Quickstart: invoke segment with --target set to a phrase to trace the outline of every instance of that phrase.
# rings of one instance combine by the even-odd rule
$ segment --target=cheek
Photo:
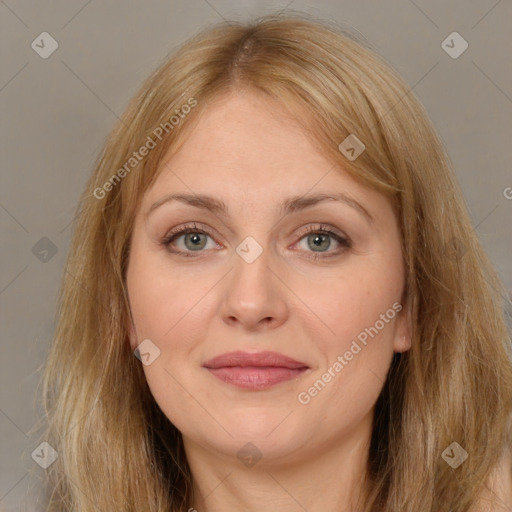
[[[403,285],[402,268],[398,259],[394,260],[390,257],[387,262],[376,258],[373,262],[371,258],[355,260],[349,269],[316,280],[313,286],[306,280],[294,283],[294,291],[301,297],[305,297],[302,320],[308,318],[307,323],[311,330],[310,336],[324,352],[332,357],[333,353],[347,350],[352,340],[378,322],[380,345],[392,345],[393,329],[396,313],[393,309],[384,319],[384,325],[381,316],[400,301]]]
[[[401,260],[390,256],[387,261],[359,260],[350,271],[335,279],[325,280],[324,286],[309,294],[308,299],[318,317],[328,326],[320,330],[314,338],[316,346],[324,356],[322,366],[305,383],[301,404],[308,400],[315,403],[312,407],[325,419],[332,417],[332,421],[337,421],[336,411],[343,410],[349,416],[358,417],[367,412],[377,399],[383,386],[392,359],[397,315],[401,309],[400,300],[403,284]],[[321,328],[321,322],[317,320],[315,324]]]
[[[201,300],[211,287],[203,279],[200,286],[193,278],[176,275],[168,268],[161,268],[161,262],[146,255],[143,257],[134,249],[127,274],[127,286],[130,299],[130,305],[137,333],[137,340],[131,340],[132,344],[147,338],[152,339],[163,351],[177,339],[177,331],[187,339],[187,331],[184,326],[198,326],[197,320],[201,318],[202,312]]]
[[[143,365],[143,370],[149,387],[153,396],[161,409],[172,423],[181,429],[186,428],[182,418],[188,418],[190,414],[198,416],[205,412],[188,398],[186,390],[193,388],[186,378],[188,371],[184,363],[192,364],[191,352],[198,337],[204,313],[202,299],[208,290],[189,279],[174,276],[169,270],[164,269],[146,253],[142,254],[133,247],[126,279],[133,319],[136,329],[130,340],[133,349],[145,339],[150,339],[158,348],[161,354],[149,365]]]

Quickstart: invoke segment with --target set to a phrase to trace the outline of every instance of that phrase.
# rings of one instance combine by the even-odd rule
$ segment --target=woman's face
[[[341,168],[333,167],[294,121],[278,105],[259,93],[232,93],[210,107],[177,154],[163,162],[158,179],[145,196],[135,222],[127,274],[127,285],[134,323],[131,334],[132,350],[147,339],[142,346],[145,374],[153,396],[166,416],[182,433],[186,446],[199,446],[219,456],[236,457],[252,450],[265,461],[296,461],[368,431],[375,403],[383,386],[394,351],[406,351],[410,346],[405,309],[399,313],[404,283],[404,272],[398,224],[389,203],[382,195],[357,183]]]

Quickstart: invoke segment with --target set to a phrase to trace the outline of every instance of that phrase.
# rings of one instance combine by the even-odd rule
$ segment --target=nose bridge
[[[268,244],[260,243],[252,236],[248,236],[238,244],[234,258],[235,269],[231,279],[231,283],[232,293],[236,293],[249,304],[254,301],[255,306],[258,300],[267,300],[271,293],[270,288],[272,284],[269,278],[271,273],[270,267],[271,261]]]
[[[261,322],[268,323],[272,320],[273,324],[277,325],[284,321],[287,309],[285,296],[278,280],[274,274],[272,253],[268,248],[268,244],[262,245],[256,240],[256,236],[246,236],[236,247],[236,253],[233,258],[234,269],[229,276],[226,291],[223,314],[226,320],[232,321],[236,320],[248,327],[255,327]]]

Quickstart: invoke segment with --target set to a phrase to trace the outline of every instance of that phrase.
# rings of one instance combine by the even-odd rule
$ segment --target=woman
[[[50,510],[147,510],[151,511],[282,510],[412,511],[419,512],[506,511],[512,505],[510,448],[512,389],[511,341],[503,320],[501,286],[476,237],[441,144],[424,111],[404,82],[364,44],[327,26],[298,17],[269,16],[252,25],[222,24],[189,41],[147,80],[111,134],[82,199],[60,298],[60,316],[43,382],[49,425],[45,438],[60,454],[49,470],[54,490]]]

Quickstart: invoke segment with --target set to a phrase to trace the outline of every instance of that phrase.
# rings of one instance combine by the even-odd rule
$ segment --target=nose
[[[223,292],[224,296],[221,313],[224,322],[232,326],[238,326],[249,331],[261,331],[277,328],[285,322],[289,315],[289,294],[288,289],[280,278],[276,263],[271,257],[269,250],[265,249],[254,261],[246,260],[237,253],[232,258],[235,268],[228,274]]]

